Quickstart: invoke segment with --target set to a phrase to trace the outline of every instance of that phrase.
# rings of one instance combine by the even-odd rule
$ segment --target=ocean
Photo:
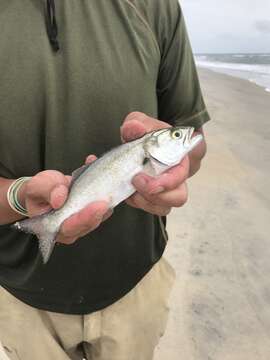
[[[196,64],[200,67],[204,67],[219,72],[244,79],[246,79],[257,84],[258,85],[264,87],[266,91],[270,92],[270,53],[252,54],[195,54]]]

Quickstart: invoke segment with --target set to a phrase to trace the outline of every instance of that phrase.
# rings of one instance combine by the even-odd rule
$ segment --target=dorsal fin
[[[72,172],[72,178],[70,186],[71,185],[81,176],[82,172],[83,173],[95,162],[92,162],[92,163],[85,165],[82,166]]]

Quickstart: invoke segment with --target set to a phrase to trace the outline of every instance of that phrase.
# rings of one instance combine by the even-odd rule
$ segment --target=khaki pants
[[[7,356],[11,360],[80,360],[84,358],[94,360],[149,360],[153,358],[154,349],[164,332],[168,315],[168,299],[174,278],[174,272],[170,265],[162,258],[133,290],[114,304],[100,311],[87,315],[69,315],[50,312],[36,309],[21,302],[0,287],[0,340]],[[0,360],[4,359],[0,350]]]

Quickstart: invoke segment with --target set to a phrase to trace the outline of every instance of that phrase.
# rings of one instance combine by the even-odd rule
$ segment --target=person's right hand
[[[70,176],[66,176],[60,172],[53,170],[47,170],[39,173],[23,184],[19,192],[19,200],[26,209],[30,217],[42,214],[52,209],[56,210],[62,207],[67,199],[71,178]],[[111,211],[105,201],[93,203],[66,219],[62,224],[56,240],[58,242],[66,244],[71,244],[81,237],[94,230],[105,220],[111,215]],[[86,164],[92,161],[96,158],[92,155],[86,159]]]

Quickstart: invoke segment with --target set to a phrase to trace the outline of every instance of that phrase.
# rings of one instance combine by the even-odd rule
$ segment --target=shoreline
[[[243,78],[244,77],[237,76],[232,74],[228,74],[224,72],[216,70],[212,68],[204,66],[197,65],[197,68],[199,72],[204,70],[212,72],[215,74],[219,74],[223,75],[236,79],[243,80],[251,84],[254,84],[259,87],[263,89],[265,92],[270,93],[270,86],[269,88],[259,84],[252,80]]]

